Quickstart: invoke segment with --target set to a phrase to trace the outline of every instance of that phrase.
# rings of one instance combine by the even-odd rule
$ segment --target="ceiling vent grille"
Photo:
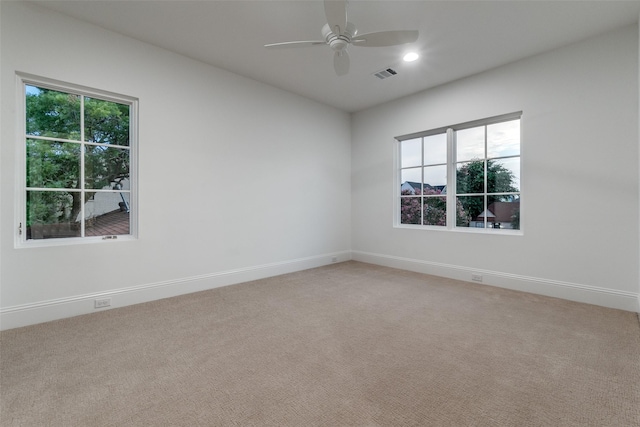
[[[374,76],[382,80],[396,75],[398,71],[396,71],[391,68],[387,68],[374,73]]]

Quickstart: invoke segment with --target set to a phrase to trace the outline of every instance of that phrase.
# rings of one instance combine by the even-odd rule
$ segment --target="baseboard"
[[[84,314],[94,313],[100,310],[106,310],[215,288],[284,274],[322,266],[337,262],[349,261],[351,257],[351,251],[338,252],[268,264],[165,281],[91,294],[82,295],[4,308],[0,309],[0,330],[6,330]],[[110,298],[112,303],[109,307],[96,309],[94,305],[94,300]]]
[[[353,260],[455,279],[471,282],[472,274],[478,274],[482,276],[482,284],[488,285],[580,302],[635,312],[640,312],[640,294],[560,281],[518,275],[493,271],[475,269],[459,266],[373,253],[358,251],[351,251]]]
[[[460,266],[358,251],[344,251],[327,254],[201,275],[113,290],[100,293],[88,294],[9,307],[0,309],[0,331],[110,309],[206,290],[322,266],[351,259],[359,261],[465,281],[470,281],[472,274],[482,274],[484,284],[500,287],[640,313],[640,294],[571,283],[485,270],[472,269]],[[111,307],[94,309],[94,299],[111,298]]]

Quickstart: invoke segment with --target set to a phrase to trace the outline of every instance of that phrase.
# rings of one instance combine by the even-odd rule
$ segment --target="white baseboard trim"
[[[640,313],[640,294],[560,281],[471,268],[381,254],[358,251],[352,251],[352,259],[358,261],[411,271],[471,282],[472,273],[482,275],[482,284],[494,286],[585,303]]]
[[[183,278],[90,294],[81,295],[15,306],[0,309],[0,330],[4,330],[111,309],[201,291],[318,267],[337,262],[347,261],[351,259],[351,251],[338,252],[291,260]],[[111,298],[111,306],[104,308],[94,309],[94,299]]]

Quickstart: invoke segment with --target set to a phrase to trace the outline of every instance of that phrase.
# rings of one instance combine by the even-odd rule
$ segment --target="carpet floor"
[[[351,261],[213,290],[0,332],[0,426],[555,426],[640,426],[640,327],[637,314]]]

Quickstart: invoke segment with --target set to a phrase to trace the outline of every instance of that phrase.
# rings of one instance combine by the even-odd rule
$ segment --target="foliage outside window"
[[[133,200],[134,186],[132,170],[135,154],[134,122],[135,100],[91,91],[77,90],[68,86],[58,86],[45,81],[22,79],[25,118],[24,125],[25,165],[24,213],[20,228],[23,240],[99,237],[114,238],[120,235],[133,235]]]
[[[517,113],[429,131],[396,138],[399,142],[399,183],[398,224],[437,227],[445,229],[462,228],[478,228],[498,230],[520,230],[520,113]]]

